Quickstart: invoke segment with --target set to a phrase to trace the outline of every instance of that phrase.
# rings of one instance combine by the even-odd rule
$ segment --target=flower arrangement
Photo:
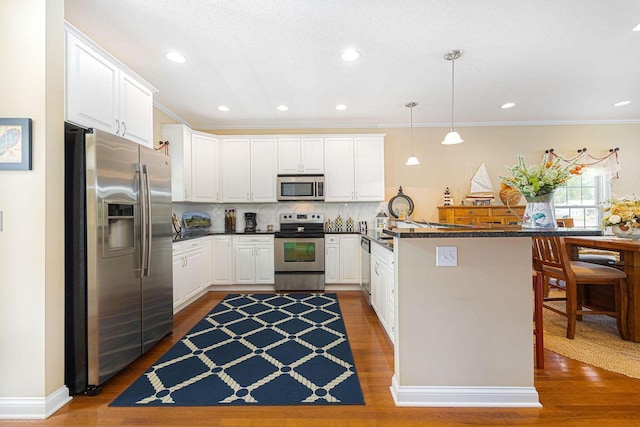
[[[626,231],[632,228],[640,228],[640,201],[635,198],[635,196],[632,198],[625,197],[621,199],[614,199],[607,201],[604,210],[604,216],[601,224],[605,227],[614,226],[618,226],[621,230]]]
[[[581,174],[584,164],[577,164],[581,157],[581,155],[568,163],[558,156],[555,160],[551,161],[547,152],[543,157],[540,164],[528,166],[525,162],[523,155],[518,154],[518,164],[506,169],[511,173],[511,177],[500,176],[502,186],[515,188],[521,192],[526,198],[531,198],[552,193],[557,188],[565,184],[573,176]]]

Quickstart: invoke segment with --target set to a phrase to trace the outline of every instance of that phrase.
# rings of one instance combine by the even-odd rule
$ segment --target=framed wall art
[[[0,118],[0,170],[32,170],[32,146],[31,127],[32,123],[30,118]]]

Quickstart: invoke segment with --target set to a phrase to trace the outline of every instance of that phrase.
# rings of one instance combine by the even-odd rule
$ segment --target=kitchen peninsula
[[[397,406],[517,407],[541,407],[534,384],[532,318],[531,236],[543,234],[566,236],[590,236],[603,234],[597,229],[522,230],[519,226],[501,226],[489,228],[410,228],[383,231],[394,238],[395,288],[396,319],[394,356],[395,372],[392,380],[391,391]]]

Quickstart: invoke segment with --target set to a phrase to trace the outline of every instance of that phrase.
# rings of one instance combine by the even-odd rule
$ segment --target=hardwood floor
[[[545,351],[545,370],[536,370],[535,382],[543,408],[411,408],[395,406],[389,390],[390,380],[393,373],[393,347],[380,327],[375,315],[362,299],[359,292],[337,292],[366,403],[362,406],[315,407],[289,406],[225,407],[129,408],[112,408],[107,405],[225,296],[226,292],[210,292],[175,316],[173,336],[166,338],[147,354],[143,356],[106,384],[99,396],[75,396],[72,402],[61,409],[47,420],[30,421],[2,420],[0,425],[89,426],[131,425],[142,426],[274,426],[282,427],[319,426],[403,426],[486,425],[632,426],[640,425],[640,381],[600,369]]]

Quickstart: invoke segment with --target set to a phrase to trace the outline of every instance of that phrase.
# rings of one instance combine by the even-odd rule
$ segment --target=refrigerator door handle
[[[144,179],[144,183],[145,187],[144,192],[145,199],[143,205],[144,205],[143,212],[143,244],[145,247],[143,261],[143,276],[150,276],[151,252],[152,224],[151,215],[151,194],[150,181],[148,169],[148,165],[143,165],[142,168]]]
[[[146,216],[145,201],[146,199],[144,194],[145,190],[145,186],[143,174],[142,165],[138,163],[136,166],[136,170],[138,174],[138,183],[139,185],[138,200],[140,215],[140,225],[141,233],[140,244],[141,248],[140,259],[140,272],[141,277],[145,277],[145,270],[147,254],[146,225],[147,220]]]

